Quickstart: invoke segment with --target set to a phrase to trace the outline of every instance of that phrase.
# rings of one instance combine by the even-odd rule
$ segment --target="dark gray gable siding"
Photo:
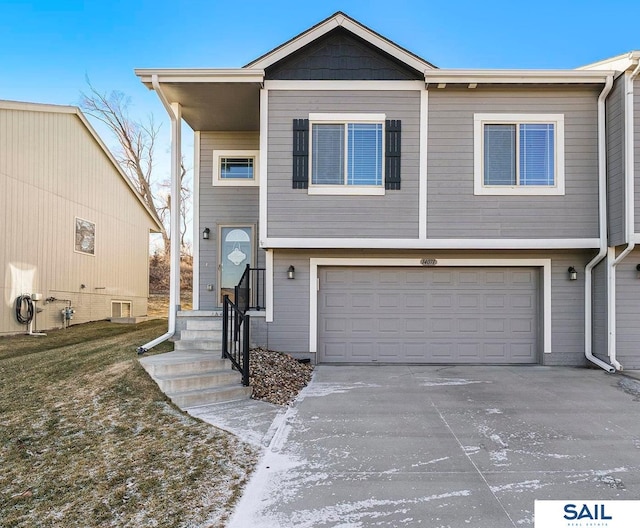
[[[376,48],[343,28],[337,28],[271,66],[265,72],[266,79],[293,80],[420,80],[424,78],[423,74],[407,66],[381,50]]]

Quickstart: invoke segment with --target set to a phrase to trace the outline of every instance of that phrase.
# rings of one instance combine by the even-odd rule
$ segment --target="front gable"
[[[425,71],[435,69],[435,66],[365,26],[341,12],[338,12],[244,66],[244,68],[263,70],[270,79],[301,80],[422,80]]]
[[[342,27],[338,27],[265,69],[265,79],[294,80],[420,80],[424,78],[424,74],[405,64]]]

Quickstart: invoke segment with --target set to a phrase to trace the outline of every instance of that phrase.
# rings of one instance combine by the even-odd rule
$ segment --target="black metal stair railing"
[[[234,301],[230,300],[228,295],[224,295],[222,324],[223,330],[222,357],[230,360],[232,364],[242,375],[242,382],[244,386],[249,386],[250,364],[249,348],[250,344],[250,316],[246,313],[251,310],[261,311],[265,309],[265,268],[251,268],[248,264],[238,284],[234,289]]]
[[[234,290],[235,297],[234,301],[237,307],[245,313],[250,310],[260,311],[265,309],[265,268],[251,268],[248,264],[238,284]]]
[[[222,339],[222,358],[230,360],[234,368],[238,370],[242,375],[242,384],[248,387],[250,370],[249,359],[250,325],[250,316],[244,313],[230,300],[228,295],[225,295],[223,300]]]

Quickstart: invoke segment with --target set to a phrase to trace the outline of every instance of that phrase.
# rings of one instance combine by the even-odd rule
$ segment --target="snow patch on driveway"
[[[461,490],[411,499],[388,500],[371,499],[352,502],[343,502],[335,505],[314,509],[295,511],[289,520],[290,525],[299,528],[312,528],[330,523],[340,523],[339,526],[348,526],[352,528],[363,526],[362,521],[368,520],[379,519],[392,515],[407,514],[412,510],[407,506],[458,497],[466,497],[471,495],[471,490]],[[406,524],[414,523],[412,518],[405,518]],[[281,523],[286,522],[283,518],[276,520]],[[281,527],[287,524],[280,524]]]
[[[358,382],[349,384],[337,383],[331,383],[315,382],[306,386],[301,392],[298,399],[303,399],[309,397],[323,397],[328,395],[346,393],[356,389],[380,387],[381,385]]]
[[[471,380],[460,378],[438,378],[436,379],[427,379],[422,381],[419,385],[426,387],[453,386],[461,386],[475,384],[489,384],[493,382],[489,381]]]

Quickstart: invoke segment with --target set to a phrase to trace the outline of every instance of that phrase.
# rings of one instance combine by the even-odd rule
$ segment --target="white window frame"
[[[120,300],[113,300],[112,298],[111,305],[111,318],[117,318],[112,314],[114,314],[113,307],[114,309],[114,305],[120,305],[120,314],[119,318],[133,317],[132,305],[132,301]],[[123,316],[122,313],[122,308],[124,305],[128,305],[129,309],[129,316]]]
[[[259,150],[213,150],[213,186],[230,186],[234,187],[255,186],[259,186]],[[222,178],[220,168],[222,158],[244,158],[253,159],[253,173],[254,177],[251,179],[244,179]]]
[[[564,114],[519,114],[479,113],[474,115],[474,195],[565,195],[565,181]],[[555,154],[554,171],[554,186],[532,185],[484,185],[484,128],[485,124],[509,124],[516,125],[517,130],[519,124],[554,124]],[[515,149],[519,149],[519,144],[517,140]],[[515,170],[519,170],[519,165],[517,161]]]
[[[309,113],[309,178],[308,195],[371,195],[376,196],[385,194],[385,129],[386,115],[381,113]],[[345,183],[341,185],[329,185],[313,184],[313,128],[314,124],[382,124],[382,179],[380,185],[350,185],[346,184],[348,156],[345,155]],[[347,152],[348,134],[345,134],[345,153]]]

